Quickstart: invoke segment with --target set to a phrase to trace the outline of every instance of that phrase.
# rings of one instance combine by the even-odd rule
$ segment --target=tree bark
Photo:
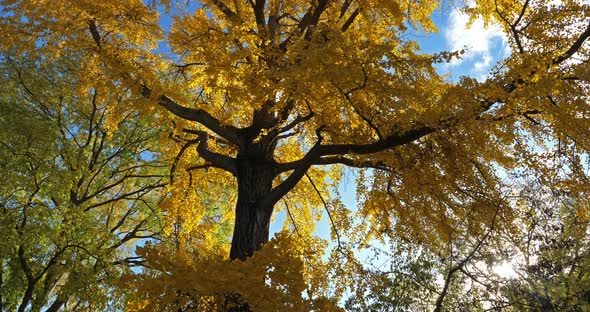
[[[236,174],[238,185],[238,197],[235,210],[236,216],[230,252],[231,261],[238,259],[244,261],[262,247],[268,241],[270,222],[274,204],[263,200],[272,190],[272,181],[277,174],[276,165],[266,157],[264,150],[269,151],[266,147],[261,148],[255,144],[249,146],[250,148],[247,152],[239,154],[236,160]],[[238,293],[230,293],[225,296],[227,306],[223,309],[228,312],[250,312],[250,307]]]
[[[271,216],[275,205],[263,204],[262,199],[270,193],[272,189],[272,182],[276,174],[273,166],[262,157],[242,157],[238,156],[236,169],[238,186],[238,198],[235,211],[236,215],[230,253],[230,258],[244,260],[261,248],[263,244],[267,242],[269,238],[269,229]]]

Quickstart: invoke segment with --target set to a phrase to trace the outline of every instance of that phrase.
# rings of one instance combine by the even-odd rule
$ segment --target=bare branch
[[[108,248],[113,250],[119,248],[119,247],[132,239],[139,238],[144,238],[144,236],[137,235],[139,231],[140,232],[144,230],[141,228],[146,221],[145,219],[144,219],[135,226],[131,231],[127,232],[123,238],[122,238],[117,242]]]
[[[354,104],[350,95],[350,92],[346,92],[340,88],[338,87],[337,87],[341,93],[346,99],[350,105],[353,109],[353,110],[375,133],[377,136],[379,140],[383,140],[383,137],[378,127],[374,124],[372,120],[365,116],[358,107]],[[367,77],[365,73],[365,81],[361,87],[358,88],[360,88],[364,87],[364,83],[365,85]],[[363,68],[363,72],[365,72],[364,69]]]
[[[124,224],[129,215],[135,210],[130,208],[127,211],[121,218],[117,223],[117,224],[108,232],[113,233]]]
[[[296,222],[290,210],[289,206],[287,202],[287,198],[283,198],[284,203],[289,217],[294,227],[295,231],[298,235],[300,237],[303,239],[305,239],[300,233],[297,226]]]
[[[289,131],[296,126],[301,123],[309,120],[314,117],[314,113],[312,112],[310,112],[310,113],[304,116],[299,115],[292,121],[283,127],[277,132],[282,133]]]
[[[472,259],[476,252],[480,249],[482,245],[487,239],[494,229],[496,220],[500,209],[500,203],[497,206],[489,228],[483,237],[479,240],[466,257],[453,267],[450,268],[445,279],[445,283],[442,290],[437,299],[435,306],[434,312],[440,312],[442,309],[442,305],[444,300],[446,296],[453,276],[456,272],[460,270]]]
[[[176,172],[176,168],[178,164],[178,162],[188,147],[189,147],[200,142],[200,139],[193,139],[195,140],[190,140],[185,143],[181,148],[175,158],[172,164],[170,174],[170,182],[173,183],[174,181],[174,173]]]
[[[119,260],[113,261],[114,266],[115,265],[125,265],[131,267],[135,267],[139,266],[144,267],[148,267],[150,266],[146,265],[147,262],[148,261],[139,256],[132,256],[134,257],[129,257]]]
[[[277,141],[291,137],[296,135],[301,132],[297,130],[292,132],[282,134],[275,137],[275,141]]]
[[[517,19],[512,23],[511,24],[508,20],[500,11],[496,0],[494,1],[495,5],[495,8],[496,12],[501,19],[508,25],[515,40],[515,42],[517,46],[520,53],[524,53],[524,49],[522,45],[519,33],[519,31],[517,28],[518,25],[522,19],[528,7],[529,3],[530,0],[526,0]]]
[[[150,191],[154,189],[160,188],[166,186],[166,183],[158,183],[160,184],[155,184],[143,187],[139,189],[130,192],[115,196],[111,197],[104,201],[93,204],[85,208],[84,211],[88,211],[97,207],[105,205],[124,199],[137,199],[132,196],[136,195],[139,197],[141,197]]]
[[[342,245],[339,232],[336,226],[335,225],[334,220],[328,208],[328,206],[321,193],[311,178],[306,172],[305,175],[311,184],[322,203],[329,218],[332,227],[336,236],[338,246],[338,250],[342,251]]]

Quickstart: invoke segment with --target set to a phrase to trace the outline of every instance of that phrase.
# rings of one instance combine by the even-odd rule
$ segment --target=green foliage
[[[513,311],[590,311],[590,221],[581,213],[583,204],[574,200],[566,193],[553,191],[538,184],[531,184],[522,191],[522,225],[526,227],[522,236],[507,236],[514,241],[513,245],[506,244],[504,248],[512,248],[513,257],[520,260],[515,262],[516,275],[500,287],[500,293],[510,304]]]
[[[399,256],[390,259],[387,271],[380,269],[367,270],[358,282],[357,293],[346,300],[345,307],[348,311],[355,312],[372,311],[376,312],[397,311],[409,311],[428,310],[429,306],[433,303],[436,287],[437,262],[423,252],[412,252],[406,249],[402,254],[398,253]],[[378,263],[384,259],[373,259]]]
[[[485,236],[449,240],[448,245],[456,249],[451,255],[443,256],[437,251],[422,250],[418,253],[414,244],[397,240],[391,246],[396,253],[382,255],[376,262],[389,264],[389,270],[375,269],[359,277],[357,293],[346,301],[346,308],[352,311],[411,311],[437,309],[444,311],[590,311],[590,305],[590,221],[583,216],[582,204],[563,191],[552,190],[538,182],[523,182],[514,186],[509,192],[514,216],[512,226],[496,227]]]
[[[0,174],[4,178],[0,188],[0,260],[2,276],[0,291],[3,306],[6,311],[33,311],[45,308],[54,311],[67,304],[68,309],[113,310],[125,304],[125,292],[117,286],[119,278],[137,259],[130,248],[142,239],[156,238],[161,228],[159,211],[156,204],[159,199],[158,192],[168,179],[167,165],[158,162],[155,150],[161,129],[151,127],[147,118],[139,118],[135,115],[124,116],[114,131],[106,130],[105,123],[110,114],[104,105],[107,101],[124,99],[127,94],[99,94],[93,90],[81,95],[73,95],[70,77],[66,73],[74,66],[67,62],[44,63],[41,68],[30,59],[20,60],[5,57],[0,64],[3,72],[0,95]]]

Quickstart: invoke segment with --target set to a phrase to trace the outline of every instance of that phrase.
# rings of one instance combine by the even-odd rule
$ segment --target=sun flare
[[[512,263],[508,261],[504,261],[500,263],[493,267],[493,272],[501,278],[508,279],[513,278],[516,276],[516,272]]]

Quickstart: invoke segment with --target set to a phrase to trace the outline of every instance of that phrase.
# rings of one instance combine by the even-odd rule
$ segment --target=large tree
[[[358,213],[367,221],[349,235],[351,241],[391,235],[401,235],[427,248],[444,250],[464,221],[470,233],[482,234],[496,222],[506,223],[511,213],[500,195],[502,172],[523,169],[540,173],[546,183],[582,198],[587,196],[587,174],[582,160],[589,144],[588,91],[589,69],[587,40],[590,35],[589,6],[581,1],[548,2],[543,0],[478,0],[463,9],[467,15],[500,25],[508,37],[512,53],[495,68],[483,83],[465,76],[458,82],[448,81],[436,72],[434,65],[460,56],[459,51],[425,54],[409,34],[418,31],[437,31],[430,17],[441,1],[299,0],[204,1],[183,9],[182,3],[129,1],[3,1],[1,31],[4,51],[48,58],[71,54],[82,55],[77,84],[82,93],[92,85],[100,93],[128,89],[145,99],[131,103],[110,103],[109,109],[124,114],[131,111],[160,116],[162,123],[170,119],[176,128],[170,137],[180,144],[170,151],[176,159],[176,189],[163,206],[169,211],[192,212],[183,229],[199,225],[207,205],[188,200],[187,188],[204,190],[214,184],[236,189],[237,199],[224,196],[221,200],[235,206],[235,222],[229,258],[245,260],[267,243],[272,215],[278,208],[286,211],[296,232],[312,232],[297,216],[312,216],[327,208],[339,246],[344,244],[337,229],[346,232],[348,213],[336,199],[328,200],[329,187],[341,179],[340,165],[371,169],[357,180],[362,202]],[[159,23],[160,3],[173,20],[169,30]],[[554,149],[567,156],[560,171],[551,161]]]

